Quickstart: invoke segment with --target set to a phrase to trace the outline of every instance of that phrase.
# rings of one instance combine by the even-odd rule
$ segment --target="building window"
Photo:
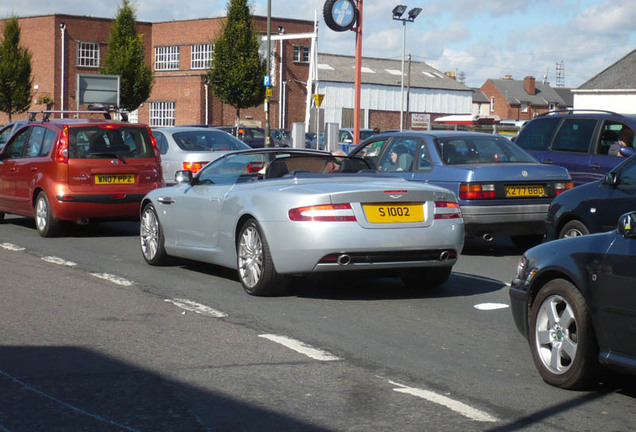
[[[495,97],[491,97],[490,100],[490,112],[493,113],[495,112]]]
[[[520,106],[521,112],[526,113],[528,112],[528,103],[524,102],[522,102]]]
[[[556,104],[554,103],[550,103],[549,106],[549,111],[554,111],[558,108],[556,108]]]
[[[203,44],[196,44],[191,46],[191,69],[209,69],[212,65],[214,46],[210,43],[205,43]]]
[[[95,42],[89,42],[77,41],[77,66],[86,67],[99,67],[99,44]]]
[[[162,101],[160,102],[151,102],[149,105],[149,126],[154,127],[175,126],[175,101]]]
[[[294,47],[294,54],[293,61],[297,63],[307,63],[309,62],[310,52],[310,47],[306,46],[302,46],[296,45]]]
[[[155,70],[179,70],[179,46],[159,46],[155,48]]]

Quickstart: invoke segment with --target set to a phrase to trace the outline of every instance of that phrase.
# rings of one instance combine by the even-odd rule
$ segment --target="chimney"
[[[535,78],[531,76],[526,76],[524,79],[524,87],[526,91],[529,95],[535,95],[536,93]]]

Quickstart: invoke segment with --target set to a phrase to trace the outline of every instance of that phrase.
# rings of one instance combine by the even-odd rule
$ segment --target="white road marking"
[[[42,257],[42,260],[50,263],[67,266],[76,266],[77,264],[73,262],[64,260],[64,259],[58,257],[50,256],[45,256],[47,257]]]
[[[509,305],[501,303],[480,303],[482,304],[478,304],[474,305],[474,308],[485,311],[495,310],[508,308],[510,306]]]
[[[9,243],[2,243],[0,246],[1,247],[4,249],[12,251],[21,251],[25,250],[25,248]]]
[[[268,334],[261,334],[260,337],[270,340],[311,358],[320,361],[336,361],[341,359],[323,350],[318,349],[297,340],[283,336]]]
[[[403,393],[422,398],[431,402],[444,406],[457,413],[472,420],[482,422],[497,422],[500,420],[489,414],[463,403],[431,391],[409,387],[389,380],[389,383],[396,386],[393,390],[397,392]]]
[[[190,300],[184,299],[180,299],[177,298],[173,299],[166,299],[163,301],[173,304],[182,309],[193,312],[199,314],[216,318],[221,318],[229,316],[226,313],[219,311],[204,305]]]
[[[77,413],[87,416],[123,429],[132,432],[141,432],[136,429],[115,422],[107,419],[99,415],[90,413],[50,395],[45,393],[7,373],[1,370],[0,369],[0,374],[26,390],[33,392],[65,407]]]
[[[105,273],[91,273],[92,276],[102,279],[107,280],[116,284],[124,286],[131,286],[135,283],[133,282],[115,275],[113,275]]]

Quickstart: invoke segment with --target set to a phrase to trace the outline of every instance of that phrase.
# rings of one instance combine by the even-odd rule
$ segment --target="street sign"
[[[273,95],[273,89],[269,87],[267,88],[266,89],[266,96],[268,97],[272,97]]]
[[[265,75],[264,78],[264,86],[269,87],[271,84],[271,79],[270,75]]]
[[[316,106],[320,107],[323,101],[325,95],[323,94],[313,94],[314,101],[316,105]]]

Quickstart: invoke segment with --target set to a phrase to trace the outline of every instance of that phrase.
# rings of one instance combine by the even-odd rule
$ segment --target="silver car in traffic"
[[[322,151],[269,148],[228,153],[207,165],[195,177],[188,171],[177,172],[178,185],[152,191],[143,200],[141,207],[140,240],[143,257],[151,265],[162,265],[172,257],[187,258],[236,269],[244,289],[251,295],[275,295],[288,288],[289,276],[341,271],[390,270],[401,276],[406,283],[424,287],[440,285],[447,280],[463,246],[464,225],[456,196],[446,189],[396,178],[380,177],[363,158],[330,155]]]

